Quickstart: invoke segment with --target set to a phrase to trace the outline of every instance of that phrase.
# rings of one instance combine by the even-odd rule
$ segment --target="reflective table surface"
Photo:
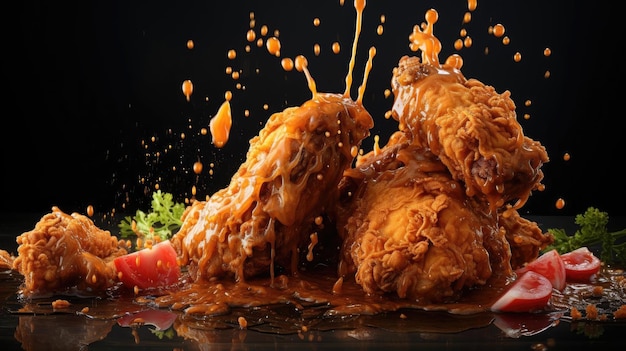
[[[291,349],[314,350],[357,349],[361,350],[400,349],[473,350],[488,348],[492,350],[550,350],[579,349],[612,350],[623,349],[626,320],[593,321],[585,320],[573,320],[563,313],[539,314],[502,314],[484,313],[472,315],[453,315],[443,312],[430,312],[418,310],[403,310],[372,316],[354,316],[323,321],[308,330],[284,329],[278,333],[269,323],[256,323],[245,328],[226,318],[218,325],[198,324],[182,318],[179,314],[161,310],[151,315],[144,315],[145,324],[128,324],[128,317],[102,318],[97,311],[125,304],[131,307],[132,301],[111,302],[93,298],[67,298],[72,303],[68,309],[52,309],[51,300],[34,301],[27,304],[16,297],[22,277],[11,270],[0,272],[2,303],[0,314],[0,340],[3,350],[115,350],[119,349],[164,350],[284,350]],[[32,229],[39,218],[37,214],[5,214],[0,217],[0,248],[16,253],[15,237],[25,231]],[[570,217],[531,217],[543,228],[563,228],[569,230],[574,220]],[[291,323],[293,308],[284,305],[281,311],[273,311],[274,322],[284,316],[283,323]],[[258,315],[264,313],[263,309],[249,312]],[[92,313],[83,313],[85,307],[89,307]]]

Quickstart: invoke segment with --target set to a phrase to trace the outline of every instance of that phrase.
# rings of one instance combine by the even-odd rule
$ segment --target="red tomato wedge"
[[[552,295],[552,284],[547,278],[540,274],[533,271],[527,271],[518,277],[498,300],[491,306],[491,310],[495,312],[533,312],[543,309],[548,303]]]
[[[140,289],[145,289],[170,286],[176,283],[180,277],[181,273],[180,268],[177,263],[177,254],[169,240],[158,243],[149,248],[145,248],[114,259],[114,264],[117,270],[119,280],[126,286],[132,289],[136,287]]]
[[[589,281],[593,275],[595,275],[600,270],[601,262],[587,247],[583,247],[561,255],[565,268],[567,280],[575,281]]]
[[[533,271],[542,275],[547,278],[551,282],[553,287],[561,292],[565,288],[566,282],[566,272],[564,263],[559,253],[554,249],[543,254],[533,261],[529,262],[523,267],[516,270],[516,273],[519,275],[529,271]]]

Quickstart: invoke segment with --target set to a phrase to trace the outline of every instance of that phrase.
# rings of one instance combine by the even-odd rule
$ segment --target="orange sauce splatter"
[[[194,44],[193,40],[188,40],[186,44],[186,45],[188,49],[192,49],[194,48]]]
[[[307,67],[308,66],[308,62],[306,58],[302,55],[298,55],[295,60],[295,66],[296,70],[300,72],[304,72],[306,77],[309,89],[312,93],[313,97],[317,96],[317,91],[316,84],[309,71]]]
[[[333,53],[338,54],[340,51],[340,44],[337,42],[333,42],[331,48]]]
[[[557,209],[563,209],[565,205],[565,200],[561,198],[557,199],[557,200],[555,205]]]
[[[227,54],[227,57],[232,60],[233,59],[235,59],[237,55],[236,51],[234,49],[230,49]]]
[[[433,34],[434,25],[438,20],[438,12],[433,9],[429,9],[425,15],[426,22],[423,29],[418,25],[414,25],[412,34],[409,36],[410,44],[410,49],[413,51],[421,50],[422,54],[422,61],[423,63],[432,65],[437,67],[440,66],[438,56],[441,50],[441,43]]]
[[[362,104],[362,99],[363,99],[367,81],[370,73],[373,66],[373,58],[376,54],[376,50],[375,47],[370,47],[369,52],[368,61],[367,61],[363,80],[361,86],[359,87],[357,100],[356,101],[357,103]]]
[[[470,48],[471,47],[473,42],[470,36],[466,36],[463,42],[463,43],[466,48]]]
[[[471,12],[466,12],[464,15],[463,19],[463,23],[465,24],[471,22],[471,18],[472,18]]]
[[[522,58],[521,53],[517,52],[516,52],[513,57],[514,61],[516,62],[520,62]]]
[[[569,153],[565,153],[563,156],[563,160],[568,161],[570,160],[571,156]]]
[[[463,40],[461,39],[456,39],[454,43],[454,47],[457,51],[462,49],[463,47]]]
[[[281,65],[284,70],[287,71],[292,71],[294,67],[294,63],[292,59],[290,58],[283,58],[281,61]]]
[[[505,31],[505,27],[501,24],[497,24],[493,26],[493,35],[497,37],[501,37],[504,35]]]
[[[269,37],[266,43],[266,47],[269,53],[277,57],[281,56],[280,55],[281,44],[279,39],[276,37]]]
[[[190,81],[192,80],[185,80],[182,84],[182,91],[187,101],[190,101],[190,96],[192,95],[193,91],[193,83]]]
[[[543,54],[545,54],[543,55],[547,57],[551,56],[551,49],[549,48],[545,48]]]
[[[86,211],[88,216],[91,217],[94,215],[94,209],[93,205],[88,205],[87,207],[87,211]]]
[[[468,10],[470,11],[474,11],[477,7],[477,0],[468,0]]]
[[[202,162],[198,161],[196,161],[193,165],[193,170],[195,174],[200,174],[202,172],[203,166]]]
[[[252,29],[251,29],[247,31],[246,38],[249,42],[254,42],[254,41],[256,38],[256,32]]]
[[[212,142],[216,147],[220,148],[224,146],[228,140],[230,131],[232,124],[232,114],[229,99],[226,99],[222,104],[219,109],[216,115],[211,118],[210,122],[209,127],[212,137]]]
[[[362,19],[363,11],[366,5],[366,0],[354,0],[354,6],[357,12],[356,21],[355,32],[352,49],[351,58],[349,64],[348,72],[345,79],[346,86],[344,94],[345,97],[349,97],[352,83],[352,77],[355,61],[358,40],[360,35],[362,24]]]

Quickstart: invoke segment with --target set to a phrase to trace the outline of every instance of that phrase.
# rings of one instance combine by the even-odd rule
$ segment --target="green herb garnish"
[[[120,233],[122,237],[130,237],[135,236],[143,238],[145,240],[149,240],[158,238],[161,241],[169,239],[175,231],[181,227],[182,223],[181,218],[186,206],[182,203],[174,202],[172,193],[165,193],[158,190],[152,194],[151,211],[147,213],[137,209],[135,216],[127,216],[119,223]]]
[[[618,264],[622,265],[626,264],[626,242],[621,239],[626,239],[626,229],[609,232],[607,228],[609,220],[608,213],[599,210],[593,207],[589,207],[584,214],[580,214],[575,217],[575,222],[580,228],[571,236],[566,233],[564,229],[547,229],[554,237],[554,242],[543,250],[545,252],[555,248],[559,253],[565,253],[584,246],[588,246],[600,245],[600,259],[607,264]]]

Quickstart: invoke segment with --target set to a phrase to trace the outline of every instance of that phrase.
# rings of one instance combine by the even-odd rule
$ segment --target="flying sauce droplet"
[[[212,138],[212,142],[216,147],[220,148],[224,146],[228,140],[230,131],[232,124],[232,114],[229,100],[227,98],[222,104],[218,110],[216,115],[210,120],[209,127],[211,134]]]
[[[191,80],[185,80],[182,85],[182,91],[185,96],[187,101],[190,101],[190,96],[192,95],[193,91],[193,82],[192,84]]]
[[[556,205],[555,203],[557,209],[563,209],[565,205],[565,200],[561,198],[559,198],[558,200],[557,198]]]
[[[198,161],[196,161],[193,165],[193,170],[195,174],[200,174],[202,172],[203,166],[202,162]]]
[[[429,9],[425,15],[426,23],[423,30],[419,25],[414,25],[412,34],[409,36],[410,48],[414,51],[421,50],[423,63],[432,65],[436,67],[440,67],[438,56],[441,50],[441,42],[433,35],[434,25],[438,20],[438,12],[433,9]]]
[[[341,49],[340,44],[339,42],[333,42],[332,45],[332,50],[334,54],[338,54],[339,53]]]
[[[501,37],[504,35],[505,31],[505,27],[501,24],[495,24],[493,28],[493,35],[497,37]]]
[[[350,62],[349,63],[349,68],[345,80],[346,86],[344,94],[345,97],[349,97],[352,83],[352,79],[353,71],[355,63],[355,58],[357,49],[357,45],[361,30],[362,25],[362,21],[363,11],[366,5],[366,0],[354,0],[354,6],[356,10],[356,21],[355,32],[352,49]]]
[[[312,92],[313,98],[315,98],[317,94],[316,84],[309,71],[307,67],[308,66],[308,62],[306,58],[302,55],[298,55],[295,60],[295,66],[296,70],[300,72],[304,72],[307,80],[308,86],[311,92]]]
[[[292,59],[290,58],[283,58],[281,61],[281,65],[284,70],[287,71],[292,71],[294,67],[294,63]]]
[[[267,39],[266,46],[267,49],[270,54],[275,56],[278,57],[280,56],[280,52],[281,46],[280,40],[276,37],[271,37]]]

